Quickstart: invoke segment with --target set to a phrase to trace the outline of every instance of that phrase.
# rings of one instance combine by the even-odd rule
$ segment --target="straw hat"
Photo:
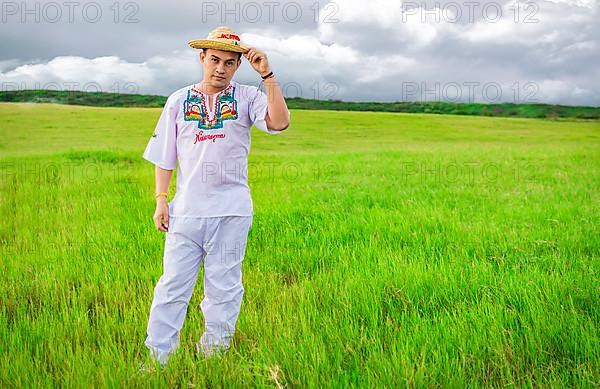
[[[246,46],[242,44],[238,35],[230,28],[226,26],[220,26],[209,33],[206,39],[189,40],[188,44],[189,46],[196,49],[212,49],[245,53],[249,50]]]

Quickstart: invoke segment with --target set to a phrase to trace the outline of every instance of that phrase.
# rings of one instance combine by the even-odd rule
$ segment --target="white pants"
[[[187,314],[187,308],[194,289],[200,265],[204,262],[204,298],[200,304],[205,320],[205,328],[198,344],[204,352],[219,348],[228,348],[233,337],[244,293],[242,282],[242,263],[244,258],[248,233],[252,224],[253,216],[225,216],[205,218],[184,218],[170,217],[163,259],[163,273],[156,285],[147,328],[147,337],[145,343],[152,357],[164,365],[171,354],[179,345],[179,334]]]

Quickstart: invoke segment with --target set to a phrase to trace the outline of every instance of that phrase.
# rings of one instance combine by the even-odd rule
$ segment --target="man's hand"
[[[157,198],[157,203],[156,210],[153,217],[154,222],[157,229],[164,232],[168,232],[169,212],[167,200],[165,196],[161,196]]]
[[[278,131],[282,131],[289,127],[289,111],[278,82],[274,75],[263,81],[265,86],[268,103],[267,112],[265,119],[268,129]],[[261,76],[265,76],[271,72],[267,57],[265,53],[254,48],[250,47],[248,52],[243,54],[248,60],[254,70],[258,72]]]
[[[254,48],[250,47],[248,52],[243,54],[255,71],[258,72],[262,77],[270,73],[271,69],[270,69],[267,57],[265,53]]]

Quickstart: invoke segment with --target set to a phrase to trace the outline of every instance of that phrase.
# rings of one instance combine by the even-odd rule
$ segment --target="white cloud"
[[[455,27],[450,24],[435,22],[443,20],[442,10],[437,7],[428,8],[411,5],[407,6],[400,2],[392,2],[385,0],[362,1],[358,0],[338,0],[334,3],[336,8],[326,6],[321,9],[319,17],[320,23],[318,27],[319,37],[322,41],[339,41],[348,44],[358,36],[365,40],[369,40],[374,45],[391,42],[400,42],[404,45],[419,47],[428,45],[446,31]],[[453,18],[455,14],[449,8],[447,18]],[[335,20],[335,22],[325,22],[325,20]],[[348,25],[352,28],[343,28]]]
[[[354,63],[358,61],[358,55],[356,51],[350,47],[334,43],[329,45],[322,43],[316,36],[302,35],[295,35],[288,37],[282,37],[278,38],[270,36],[266,36],[255,34],[247,33],[242,35],[241,38],[244,42],[271,53],[276,53],[282,56],[293,58],[298,61],[319,61],[326,65],[336,65],[349,62]]]
[[[417,70],[418,64],[414,59],[405,57],[400,55],[392,55],[382,58],[371,56],[366,57],[364,62],[357,73],[357,82],[361,84],[368,84],[375,81],[383,81],[388,80],[389,84],[394,85],[394,79],[399,80],[401,79],[395,76],[402,74],[409,75],[413,71]]]
[[[586,8],[593,8],[598,6],[598,0],[543,0],[545,1],[557,4],[565,4],[570,6],[574,6]]]
[[[20,65],[11,70],[0,73],[0,81],[3,90],[18,89],[50,89],[79,90],[112,92],[165,93],[163,86],[166,81],[183,81],[184,75],[198,75],[198,71],[194,65],[193,58],[182,58],[181,53],[174,52],[172,56],[166,57],[157,56],[140,63],[132,63],[115,56],[109,56],[93,58],[86,58],[75,56],[65,56],[57,57],[45,63]]]
[[[96,82],[102,84],[106,84],[114,81],[126,79],[141,83],[149,83],[152,77],[152,73],[144,63],[129,63],[117,57],[112,56],[89,59],[74,56],[57,57],[46,63],[23,65],[19,66],[12,70],[0,74],[0,80],[5,83],[16,82],[47,83],[52,82],[62,84],[78,81],[82,84]]]

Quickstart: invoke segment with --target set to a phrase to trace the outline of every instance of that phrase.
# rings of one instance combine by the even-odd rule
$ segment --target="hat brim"
[[[241,53],[246,53],[250,49],[242,45],[235,45],[222,42],[218,42],[210,40],[192,40],[188,42],[189,46],[196,49],[212,49],[225,51],[229,51]]]

